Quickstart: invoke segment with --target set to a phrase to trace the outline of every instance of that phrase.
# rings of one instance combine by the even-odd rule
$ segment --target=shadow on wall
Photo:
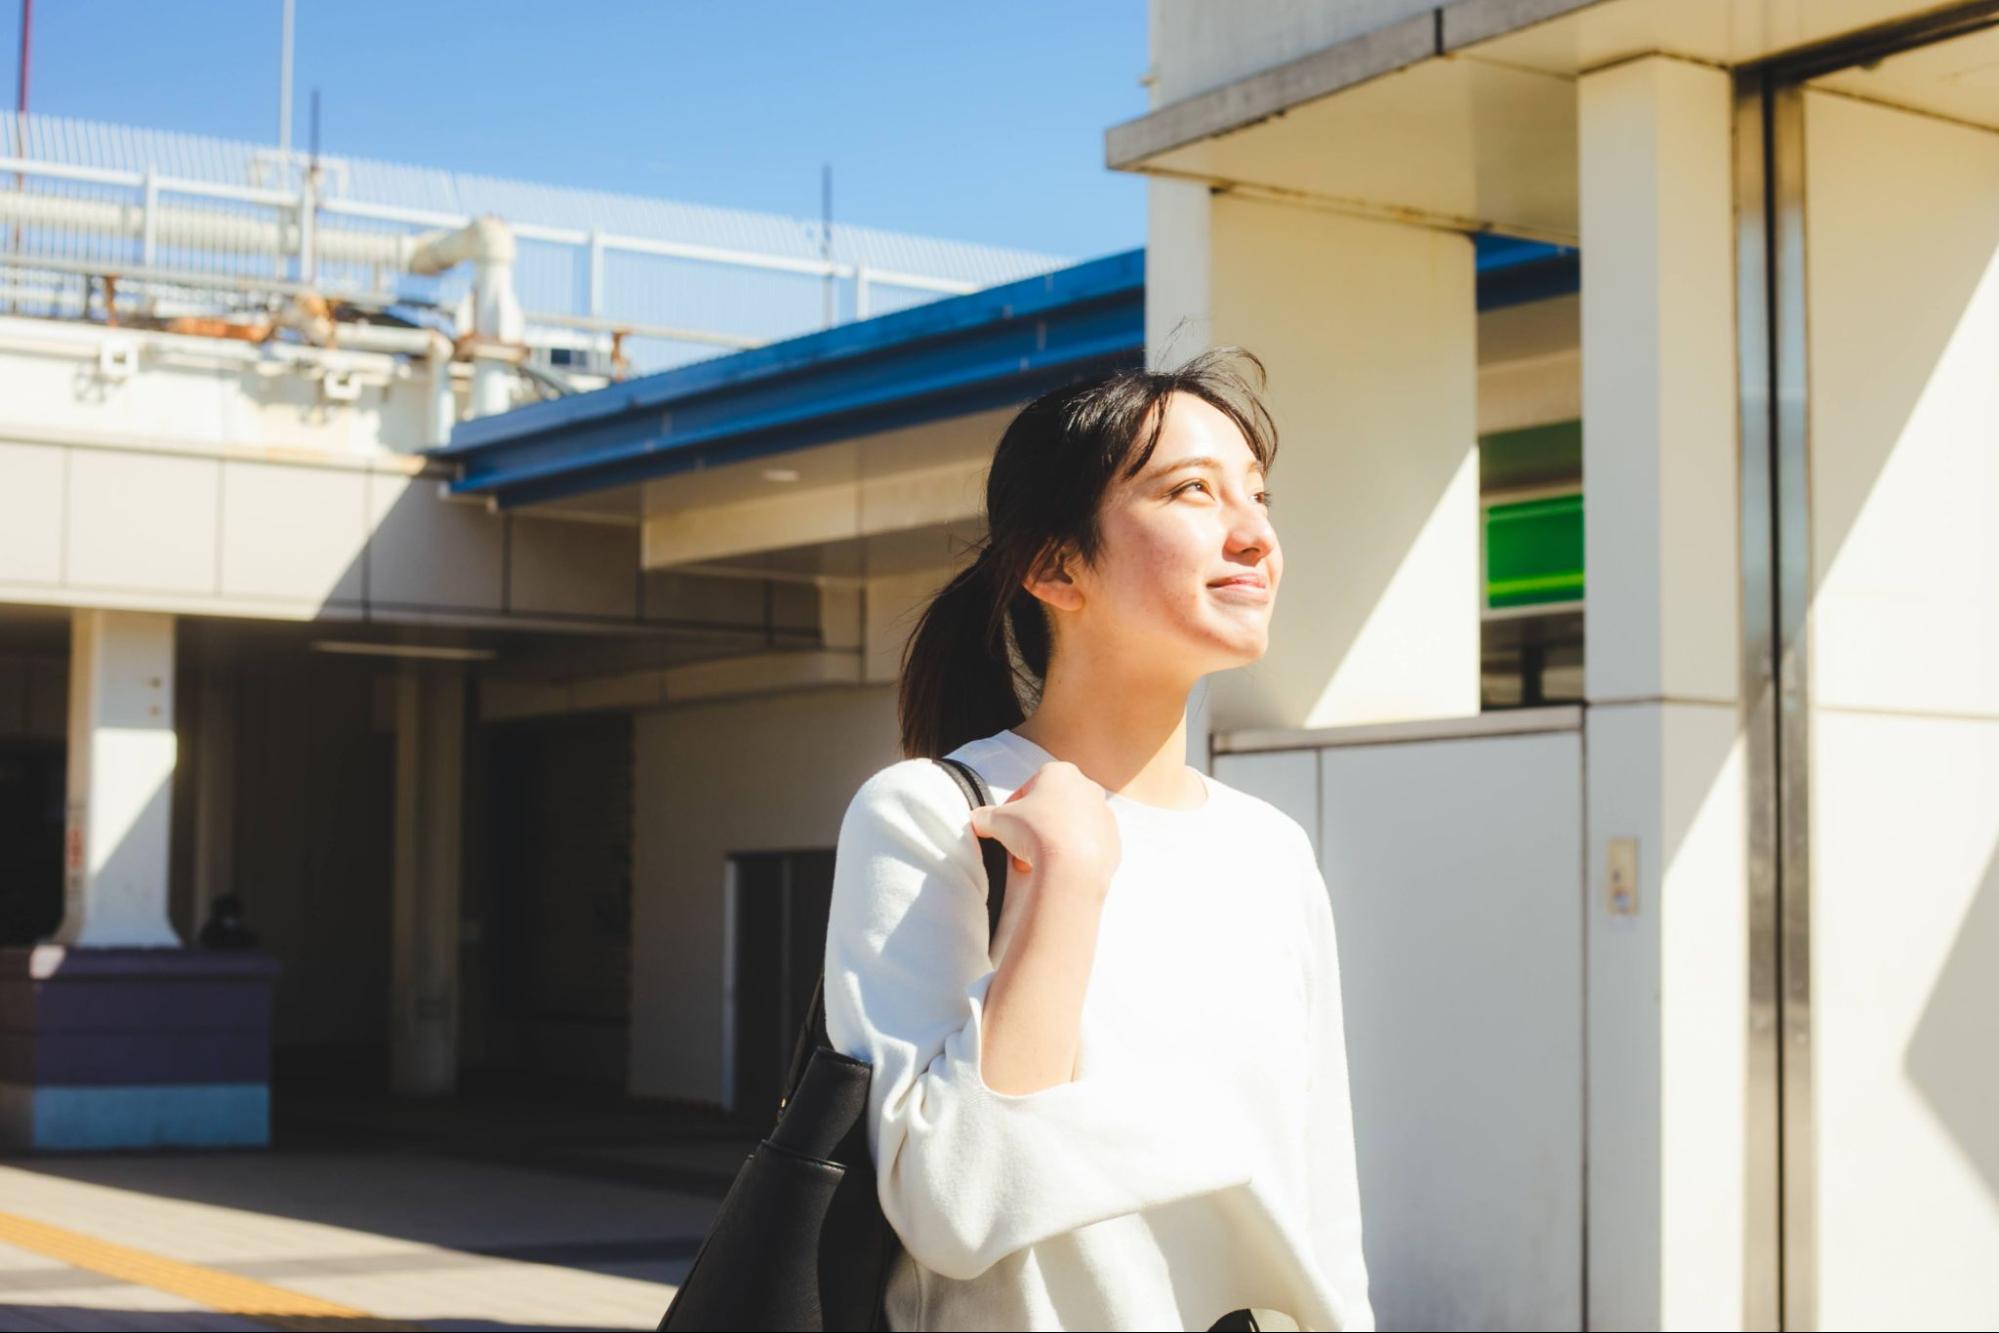
[[[1874,819],[1829,820],[1814,830],[1814,934],[1840,924],[1842,914],[1882,913],[1940,945],[1951,924],[1935,916],[1939,897],[1959,889],[1954,848],[1993,836],[1980,803],[1950,781],[1958,743],[1982,752],[1995,703],[1990,646],[1999,614],[1989,593],[1999,552],[1987,537],[1999,468],[1991,437],[1999,400],[1989,368],[1999,332],[1999,150],[1988,132],[1815,91],[1806,95],[1806,151],[1813,651],[1810,688],[1817,717],[1814,793]],[[1979,1175],[1990,1198],[1999,1201],[1999,1082],[1990,1053],[1999,1048],[1999,844],[1992,847],[1902,1055],[1899,1069]],[[1862,779],[1863,763],[1827,772],[1827,753],[1874,757],[1896,751],[1833,749],[1858,743],[1912,747],[1901,751],[1934,786],[1902,797],[1902,777]],[[1828,956],[1814,943],[1815,986],[1854,985],[1854,970],[1883,941],[1913,938],[1847,927],[1843,954]],[[1878,1015],[1847,1001],[1840,1028],[1815,996],[1814,1041],[1833,1043],[1899,1040],[1900,1032],[1872,1036]],[[1841,1104],[1865,1073],[1886,1081],[1891,1067],[1855,1072],[1850,1053],[1820,1112],[1853,1133],[1872,1113]],[[1823,1169],[1845,1186],[1884,1178],[1865,1164],[1840,1160],[1822,1136]],[[1897,1202],[1918,1212],[1937,1203],[1905,1185]],[[1921,833],[1912,822],[1941,810],[1951,812]],[[1985,768],[1957,772],[1987,782]]]
[[[1999,844],[1995,844],[1984,874],[1907,1048],[1904,1071],[1983,1179],[1994,1200],[1999,1202],[1999,1078],[1990,1055],[1999,1049]]]

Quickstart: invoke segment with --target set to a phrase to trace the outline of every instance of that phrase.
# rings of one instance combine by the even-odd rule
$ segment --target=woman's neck
[[[1034,713],[1011,730],[1059,758],[1071,763],[1105,789],[1144,803],[1169,808],[1190,808],[1201,804],[1206,795],[1199,778],[1187,765],[1186,708],[1190,688],[1161,691],[1110,687],[1086,689],[1051,672]]]

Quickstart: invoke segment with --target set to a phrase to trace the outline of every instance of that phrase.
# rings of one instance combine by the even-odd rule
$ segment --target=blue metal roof
[[[598,390],[461,423],[434,456],[458,464],[453,493],[489,495],[503,508],[528,504],[1018,403],[1062,382],[1122,365],[1140,366],[1144,358],[1144,251],[1133,250],[1022,280],[664,371]],[[1577,290],[1576,250],[1494,236],[1477,236],[1478,308],[1489,309]]]
[[[1475,237],[1477,278],[1477,307],[1480,311],[1541,300],[1579,290],[1579,252],[1574,248],[1488,234]]]
[[[452,492],[492,495],[502,507],[537,502],[1016,403],[1067,380],[1143,360],[1144,254],[1134,250],[1046,274],[676,368],[587,393],[458,424],[449,444],[431,453],[461,466]]]

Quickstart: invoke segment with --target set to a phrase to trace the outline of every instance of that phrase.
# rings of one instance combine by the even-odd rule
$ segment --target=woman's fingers
[[[987,804],[971,809],[971,827],[975,835],[981,838],[996,837],[993,811],[995,807]],[[1026,874],[1031,872],[1031,864],[1008,848],[1009,865],[1014,873]],[[1016,791],[1007,800],[1011,800],[1020,793]]]

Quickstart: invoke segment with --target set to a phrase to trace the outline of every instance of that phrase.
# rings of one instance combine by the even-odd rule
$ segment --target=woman
[[[891,1329],[1371,1328],[1352,1144],[1334,923],[1309,837],[1291,817],[1185,764],[1188,694],[1202,676],[1263,655],[1283,565],[1264,480],[1276,447],[1255,358],[1223,349],[1167,373],[1125,371],[1049,393],[1022,410],[1001,438],[989,472],[984,549],[929,604],[904,653],[900,699],[903,759],[873,774],[854,796],[840,828],[825,963],[825,1011],[831,1044],[872,1064],[870,1140],[883,1210],[904,1244],[885,1297]],[[1009,851],[1005,906],[989,951],[981,837]],[[933,755],[961,758],[985,778],[995,803],[973,810]]]

